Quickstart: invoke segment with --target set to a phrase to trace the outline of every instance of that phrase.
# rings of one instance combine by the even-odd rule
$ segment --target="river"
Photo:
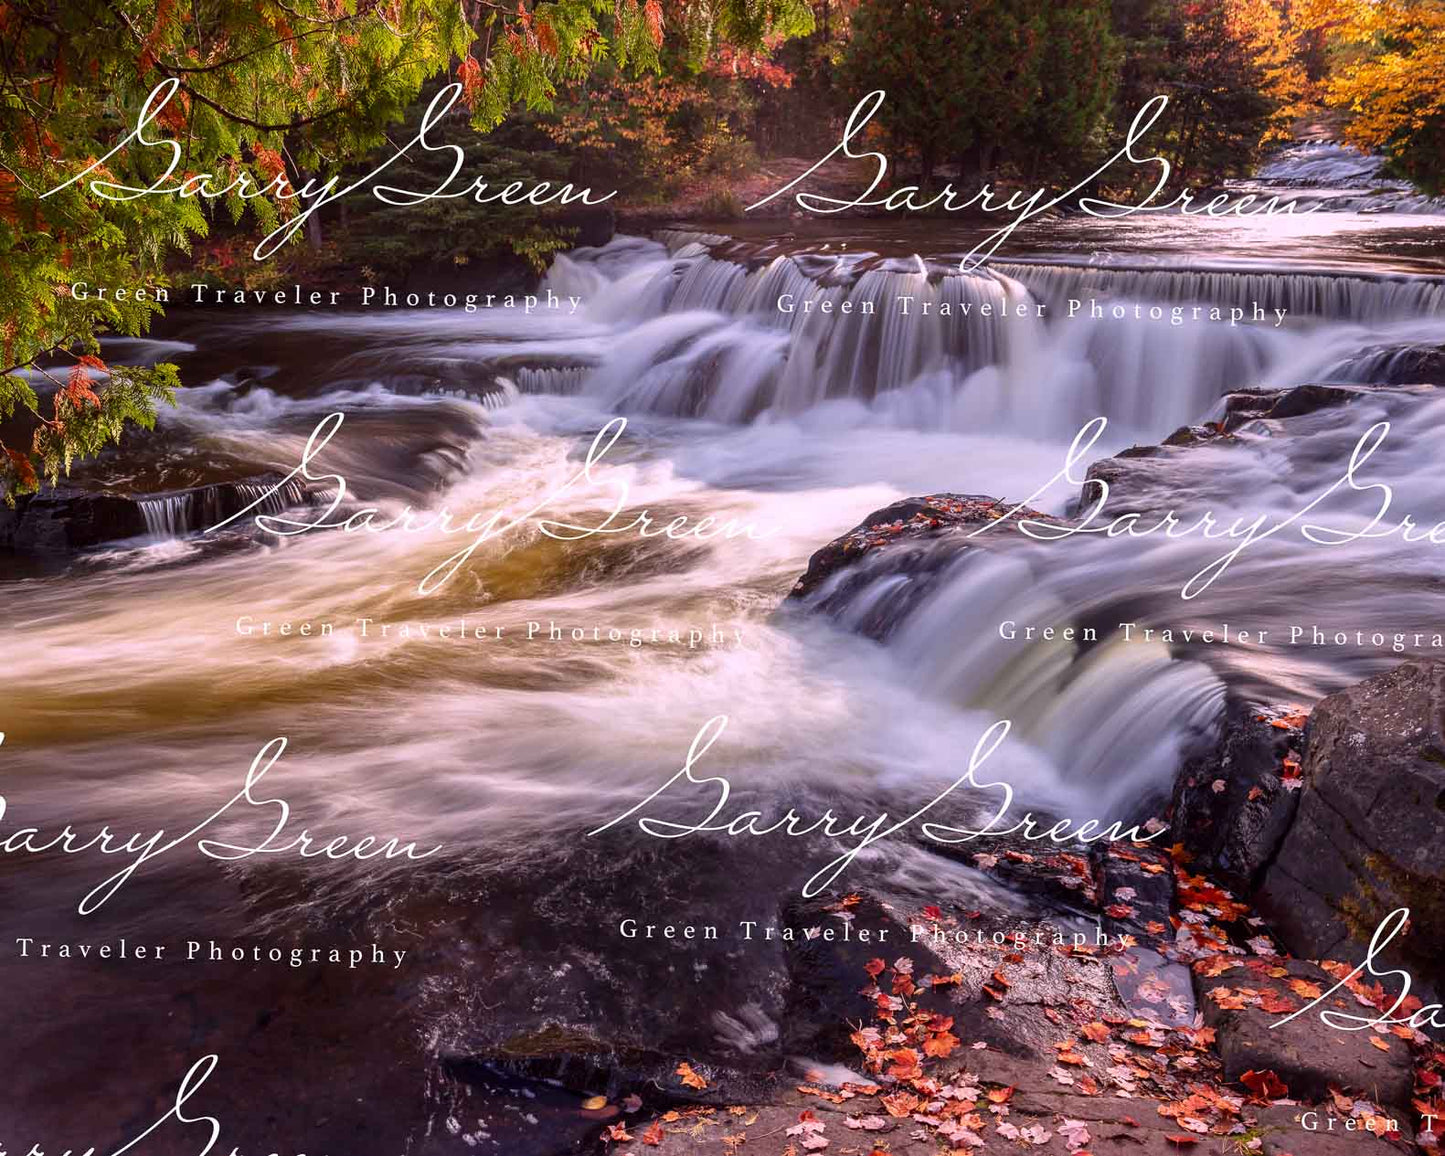
[[[731,781],[736,810],[901,814],[954,782],[976,741],[1006,711],[1015,728],[988,766],[1017,791],[1019,809],[1107,819],[1167,784],[1185,747],[1215,726],[1228,694],[1306,703],[1399,659],[1391,648],[1286,644],[1295,623],[1427,632],[1445,617],[1445,591],[1431,547],[1384,541],[1330,549],[1277,538],[1251,551],[1196,600],[1178,591],[1220,548],[1195,541],[1038,543],[960,568],[883,644],[779,606],[815,549],[898,497],[948,490],[1024,500],[1057,472],[1080,425],[1107,416],[1099,457],[1217,416],[1221,395],[1237,387],[1390,380],[1402,351],[1445,345],[1445,221],[1428,203],[1348,188],[1311,216],[1248,221],[1058,219],[1040,223],[978,275],[954,268],[978,234],[935,221],[726,226],[628,238],[558,257],[541,288],[583,303],[550,311],[175,309],[151,340],[111,345],[109,357],[177,360],[187,386],[152,438],[78,471],[79,484],[152,494],[294,468],[325,415],[346,414],[316,465],[347,480],[348,506],[526,510],[572,479],[599,428],[620,414],[627,427],[585,485],[547,506],[548,516],[595,524],[625,489],[628,510],[756,527],[760,536],[551,539],[528,524],[483,544],[438,591],[417,584],[464,543],[432,532],[262,534],[244,521],[210,535],[189,499],[148,498],[149,533],[46,566],[16,559],[3,589],[11,636],[3,766],[6,829],[183,833],[232,798],[267,740],[289,742],[264,784],[317,837],[375,835],[444,849],[427,859],[329,863],[276,854],[223,863],[183,846],[143,866],[96,912],[79,915],[80,899],[122,863],[93,853],[0,858],[7,995],[35,1015],[10,1019],[9,1135],[52,1148],[117,1145],[165,1111],[166,1089],[202,1054],[221,1056],[204,1103],[242,1150],[550,1153],[596,1127],[573,1092],[477,1061],[548,1024],[634,1047],[763,1072],[781,1057],[740,1053],[726,1015],[777,1016],[775,945],[636,944],[618,932],[627,915],[719,924],[769,920],[839,848],[778,837],[664,843],[623,827],[583,837],[666,783],[709,718],[728,716],[699,769]],[[1393,424],[1371,472],[1394,483],[1396,508],[1437,522],[1445,459],[1431,445],[1445,402],[1388,394],[1313,418],[1309,438],[1275,440],[1258,428],[1236,449],[1201,448],[1177,502],[1285,516],[1338,477],[1354,443],[1375,420]],[[1042,906],[901,835],[870,847],[844,874],[901,899],[970,896],[976,907],[1028,917]],[[998,624],[1115,620],[1157,625],[1268,625],[1280,642],[1186,654],[1161,642],[1074,647],[1002,638]],[[404,950],[402,967],[205,963],[211,942]],[[8,949],[17,941],[170,943],[172,961],[42,961]],[[1307,152],[1260,176],[1296,187],[1378,182]],[[276,818],[231,810],[205,834],[241,844]],[[1191,317],[1194,304],[1249,311],[1257,301],[1267,319],[1238,324]],[[1078,492],[1061,484],[1033,504],[1063,514]],[[702,818],[713,796],[696,787],[678,811]],[[1354,494],[1339,516],[1358,525],[1374,505]],[[1099,301],[1107,315],[1068,317],[1069,301]]]

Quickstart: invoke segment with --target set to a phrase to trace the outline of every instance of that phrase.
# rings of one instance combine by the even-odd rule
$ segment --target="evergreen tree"
[[[846,62],[858,95],[881,87],[888,95],[879,117],[894,146],[914,151],[927,180],[939,164],[954,163],[965,183],[980,183],[1009,166],[1033,176],[1067,170],[1081,158],[1108,107],[1117,63],[1107,0],[1084,0],[1067,6],[1040,0],[863,0],[854,16]]]

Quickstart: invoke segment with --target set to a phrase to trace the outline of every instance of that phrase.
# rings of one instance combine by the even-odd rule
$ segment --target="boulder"
[[[1196,974],[1196,986],[1207,1026],[1213,1027],[1226,1081],[1238,1081],[1245,1073],[1271,1071],[1287,1086],[1290,1098],[1315,1103],[1328,1098],[1330,1086],[1368,1098],[1378,1104],[1408,1108],[1413,1087],[1413,1066],[1408,1044],[1393,1035],[1362,1031],[1345,1031],[1323,1022],[1319,1012],[1328,1009],[1354,1014],[1358,1007],[1351,993],[1328,994],[1339,982],[1315,964],[1300,960],[1281,960],[1277,967],[1267,970],[1236,967],[1211,978]],[[1322,1003],[1283,1023],[1291,1011],[1265,1011],[1260,1001],[1276,1000],[1275,1006],[1298,1011],[1310,1005],[1312,998],[1289,986],[1294,981],[1326,997]],[[1383,1049],[1369,1042],[1380,1039]]]
[[[40,493],[19,499],[14,510],[0,507],[0,548],[21,553],[62,554],[94,546],[102,542],[135,536],[146,531],[145,519],[138,503],[130,498],[66,488],[47,488]]]
[[[1239,894],[1248,894],[1276,853],[1295,816],[1298,799],[1297,779],[1286,784],[1287,764],[1297,766],[1303,737],[1298,718],[1281,709],[1272,711],[1240,700],[1230,704],[1216,747],[1187,760],[1176,778],[1170,819],[1171,831],[1193,857],[1193,869],[1215,878]]]
[[[1325,698],[1315,709],[1308,724],[1297,813],[1272,862],[1265,868],[1255,901],[1294,955],[1362,961],[1378,926],[1396,908],[1410,909],[1410,926],[1376,957],[1393,967],[1403,966],[1428,990],[1439,992],[1445,973],[1445,863],[1440,854],[1445,842],[1445,662],[1412,658],[1391,671]]]
[[[1425,383],[1445,386],[1445,346],[1429,345],[1393,344],[1376,346],[1364,350],[1336,367],[1342,372],[1356,379],[1392,383]]]
[[[848,618],[847,625],[865,635],[880,640],[920,602],[946,568],[964,552],[977,548],[994,548],[1021,535],[997,533],[969,538],[970,531],[991,522],[1037,520],[1061,525],[1060,520],[1026,507],[1013,512],[1017,504],[988,496],[944,493],[904,499],[869,515],[858,526],[816,551],[788,596],[788,601],[835,618]],[[868,598],[869,588],[881,581],[887,583],[887,598]]]

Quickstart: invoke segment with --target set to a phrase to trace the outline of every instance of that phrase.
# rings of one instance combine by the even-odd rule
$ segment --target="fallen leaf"
[[[1279,1099],[1288,1095],[1288,1086],[1271,1070],[1266,1069],[1261,1071],[1249,1070],[1240,1076],[1239,1081],[1259,1098],[1263,1100]]]

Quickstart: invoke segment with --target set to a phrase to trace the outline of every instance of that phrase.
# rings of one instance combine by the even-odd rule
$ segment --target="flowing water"
[[[6,960],[11,1000],[47,1011],[13,1030],[13,1046],[36,1058],[11,1090],[17,1133],[77,1146],[130,1136],[167,1085],[210,1049],[222,1057],[207,1106],[228,1122],[228,1140],[364,1151],[545,1150],[528,1137],[590,1128],[574,1100],[465,1063],[547,1023],[749,1069],[720,1016],[750,1005],[775,1018],[777,948],[729,943],[640,948],[617,934],[621,917],[684,923],[767,922],[840,847],[776,838],[659,842],[633,828],[582,838],[668,781],[709,718],[729,720],[698,766],[734,787],[727,813],[901,814],[952,784],[990,723],[1007,716],[1015,728],[988,768],[1017,791],[1016,809],[1109,820],[1166,787],[1183,750],[1211,734],[1228,695],[1308,701],[1400,659],[1391,645],[1289,645],[1290,625],[1427,634],[1445,615],[1436,548],[1388,540],[1327,548],[1281,534],[1254,547],[1196,600],[1178,597],[1187,579],[1224,551],[1219,543],[1097,538],[964,555],[876,642],[833,618],[778,611],[812,551],[899,496],[946,491],[996,495],[1064,514],[1078,487],[1046,486],[1083,423],[1108,417],[1097,458],[1214,417],[1227,390],[1318,381],[1397,382],[1402,357],[1445,342],[1445,220],[1424,213],[1383,222],[1353,210],[1267,224],[1049,221],[1020,253],[967,276],[954,267],[973,237],[899,225],[886,245],[864,225],[852,239],[670,232],[558,257],[542,289],[583,298],[578,311],[177,312],[162,342],[116,352],[179,360],[189,387],[138,451],[101,460],[79,479],[141,493],[147,533],[5,585],[10,686],[0,758],[11,829],[185,832],[233,797],[263,743],[288,739],[260,794],[291,804],[290,830],[443,846],[422,862],[213,861],[184,846],[143,867],[95,913],[78,915],[79,900],[121,863],[91,854],[0,859],[7,936],[80,941],[342,944],[408,951],[401,969],[261,966],[241,984],[231,964],[65,965]],[[1394,510],[1434,523],[1445,465],[1432,444],[1445,402],[1403,389],[1173,456],[1162,468],[1180,509],[1288,516],[1340,476],[1353,444],[1377,420],[1393,426],[1369,472],[1395,484]],[[209,535],[208,485],[292,471],[318,422],[347,415],[314,467],[347,483],[341,510],[525,511],[594,526],[620,501],[662,523],[711,517],[758,533],[705,539],[616,533],[560,542],[527,524],[483,544],[433,593],[417,586],[467,540],[434,532],[259,534],[246,520]],[[847,871],[885,893],[929,903],[942,893],[1023,917],[1042,909],[902,834],[871,847]],[[1270,628],[1270,643],[1193,649],[1108,636],[1099,646],[1002,637],[999,625],[1123,623]],[[311,521],[341,494],[335,478],[268,502]],[[627,429],[582,485],[564,490],[601,426],[621,414]],[[235,808],[205,834],[240,844],[276,822]],[[1354,492],[1330,505],[1334,526],[1365,525],[1379,497]],[[882,570],[854,609],[889,604],[910,578]],[[74,1083],[79,1063],[100,1049],[103,1095]],[[714,794],[691,787],[673,809],[701,820]],[[1253,312],[1262,322],[1208,321],[1209,306]]]

